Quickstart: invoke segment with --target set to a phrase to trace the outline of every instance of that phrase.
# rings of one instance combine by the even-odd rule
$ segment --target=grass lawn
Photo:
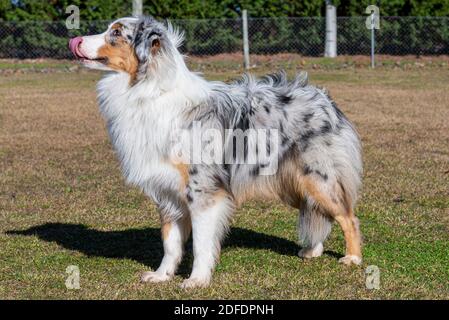
[[[348,117],[355,122],[363,141],[365,170],[363,193],[356,210],[364,237],[364,262],[362,267],[347,267],[336,262],[345,253],[342,231],[336,225],[325,245],[325,255],[311,261],[303,261],[297,256],[296,211],[279,203],[265,202],[249,202],[237,211],[211,286],[207,289],[181,290],[178,286],[191,270],[192,256],[190,243],[178,274],[173,281],[163,284],[140,284],[140,272],[157,268],[162,256],[158,215],[153,204],[138,191],[124,184],[96,104],[95,85],[101,74],[92,72],[14,73],[0,75],[0,299],[39,299],[43,298],[80,299],[195,299],[199,298],[296,299],[372,299],[449,298],[449,69],[446,62],[432,67],[403,68],[399,65],[372,70],[356,66],[328,68],[329,62],[278,60],[273,62],[266,58],[252,70],[257,75],[283,66],[291,73],[300,65],[309,72],[311,82],[326,87]],[[237,62],[212,59],[207,61],[191,60],[192,68],[203,71],[209,79],[229,80],[242,73]],[[365,267],[376,265],[380,271],[380,289],[368,290],[365,285]],[[77,265],[80,270],[80,290],[68,290],[65,285],[68,265]]]

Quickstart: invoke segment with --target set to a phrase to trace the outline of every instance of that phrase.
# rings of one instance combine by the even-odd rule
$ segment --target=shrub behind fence
[[[68,38],[73,36],[100,33],[105,30],[109,22],[105,21],[81,22],[80,30],[67,30],[64,22],[12,22],[0,21],[0,58],[70,58],[71,55],[67,48]],[[324,55],[325,35],[325,19],[320,17],[303,18],[250,18],[248,24],[250,54],[296,53],[306,56],[320,56]],[[376,54],[404,55],[408,54],[421,55],[429,55],[449,54],[449,17],[381,17],[380,30],[376,30]],[[184,30],[186,40],[181,51],[190,55],[213,55],[227,53],[242,52],[242,19],[199,19],[197,20],[172,20],[173,24]],[[370,51],[370,32],[365,26],[366,17],[338,17],[337,22],[337,40],[338,54],[351,55],[368,55]]]

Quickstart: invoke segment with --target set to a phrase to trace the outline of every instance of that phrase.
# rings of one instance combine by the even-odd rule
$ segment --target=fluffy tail
[[[324,242],[331,230],[332,224],[332,220],[323,213],[316,205],[311,205],[308,201],[300,208],[299,223],[299,236],[301,245],[305,249],[311,249]]]

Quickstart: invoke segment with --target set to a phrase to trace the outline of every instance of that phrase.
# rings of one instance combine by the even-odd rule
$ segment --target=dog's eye
[[[113,29],[112,36],[117,37],[119,37],[121,34],[120,30],[116,29],[114,31]]]

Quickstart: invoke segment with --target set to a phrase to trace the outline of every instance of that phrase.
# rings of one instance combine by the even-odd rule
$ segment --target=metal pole
[[[245,70],[248,70],[250,66],[249,48],[248,33],[248,25],[247,14],[247,10],[243,10],[242,13],[242,18],[243,36],[244,66]]]
[[[133,16],[139,16],[143,14],[143,7],[142,0],[133,0],[132,3],[132,12]]]
[[[334,6],[328,0],[326,7],[326,29],[325,52],[325,57],[329,57],[333,58],[337,56],[337,26],[336,11],[336,7]]]
[[[374,11],[371,15],[371,66],[374,70],[375,66],[375,16]]]

